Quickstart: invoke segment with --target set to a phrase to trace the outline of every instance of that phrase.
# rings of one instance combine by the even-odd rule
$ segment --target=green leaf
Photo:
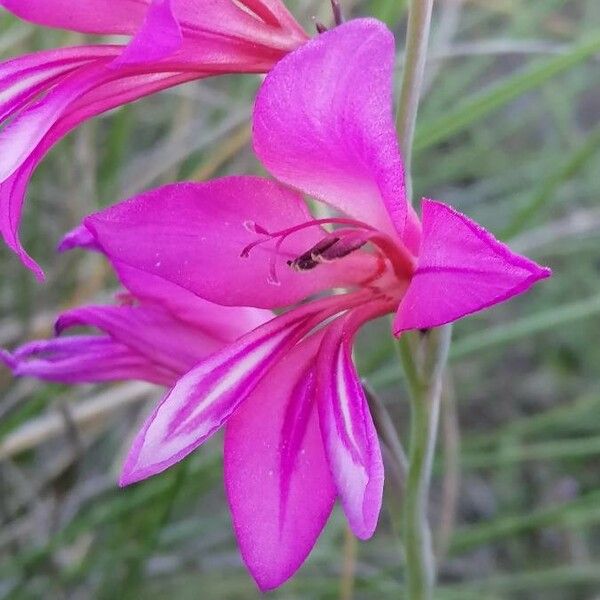
[[[455,109],[425,123],[417,128],[414,144],[414,151],[418,152],[443,141],[462,131],[490,113],[501,108],[522,95],[539,87],[552,78],[576,66],[600,51],[600,30],[575,46],[568,52],[536,63],[513,75],[488,89],[469,98]]]

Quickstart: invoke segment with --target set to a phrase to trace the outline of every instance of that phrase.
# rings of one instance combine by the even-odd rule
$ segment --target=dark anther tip
[[[314,23],[318,34],[326,33],[325,32],[329,30],[328,29],[324,24],[320,22],[315,20]]]

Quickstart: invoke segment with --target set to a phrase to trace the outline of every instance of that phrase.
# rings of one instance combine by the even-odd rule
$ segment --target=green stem
[[[397,127],[405,168],[406,198],[412,202],[412,180],[411,175],[412,149],[416,120],[423,80],[429,38],[433,0],[411,0],[409,10],[403,74],[397,113]]]
[[[411,414],[409,460],[403,511],[403,530],[408,596],[409,600],[427,600],[432,597],[435,575],[435,564],[431,536],[427,518],[427,508],[434,450],[436,441],[440,408],[443,374],[447,359],[451,333],[449,326],[428,332],[420,339],[413,334],[405,334],[399,339],[398,348],[410,394]],[[433,0],[410,0],[403,75],[397,115],[397,128],[404,161],[406,193],[407,200],[411,203],[413,195],[411,171],[413,140],[420,97],[423,83],[432,14]]]
[[[427,518],[427,508],[433,458],[437,434],[443,371],[446,364],[451,330],[445,327],[438,330],[427,332],[422,339],[417,339],[414,334],[405,334],[400,338],[398,347],[410,394],[411,413],[409,460],[403,511],[403,535],[408,595],[409,600],[429,600],[432,596],[435,574],[435,567],[431,536]],[[404,161],[406,194],[407,200],[411,203],[413,195],[411,171],[413,141],[419,103],[423,82],[430,28],[433,0],[410,0],[403,75],[397,115],[397,128]]]
[[[403,365],[410,393],[411,411],[409,462],[403,513],[403,529],[408,596],[409,600],[427,600],[431,598],[435,579],[435,563],[431,536],[427,518],[427,509],[433,459],[437,435],[440,408],[443,374],[448,354],[451,332],[451,328],[446,326],[427,333],[421,342],[417,353],[408,335],[403,336],[398,343],[399,354]],[[414,358],[417,354],[421,359],[418,365]]]

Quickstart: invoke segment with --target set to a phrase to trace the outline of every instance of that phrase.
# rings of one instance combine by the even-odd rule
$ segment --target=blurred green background
[[[454,205],[532,258],[553,268],[555,276],[525,296],[456,324],[432,493],[431,516],[440,561],[438,599],[600,599],[600,2],[596,0],[437,0],[426,89],[419,117],[414,164],[416,193]],[[70,387],[13,379],[4,367],[0,372],[0,598],[251,599],[259,596],[236,551],[222,485],[221,440],[218,436],[176,468],[130,489],[118,490],[115,482],[121,460],[134,431],[161,391],[143,383]],[[173,180],[260,171],[249,145],[249,115],[258,77],[229,76],[178,87],[101,117],[80,128],[51,153],[33,179],[22,232],[25,245],[48,272],[48,283],[40,286],[9,251],[0,248],[0,346],[11,348],[27,339],[49,335],[56,311],[82,302],[108,300],[116,282],[100,257],[76,252],[58,257],[55,243],[88,212],[149,187]],[[400,546],[385,511],[373,540],[358,544],[348,534],[338,508],[305,566],[290,583],[269,596],[279,599],[394,599],[403,597]],[[404,433],[408,402],[386,322],[379,322],[362,336],[357,353],[361,373],[384,399]],[[0,56],[4,58],[43,48],[82,43],[84,36],[32,27],[1,12],[0,17]],[[406,4],[399,0],[342,1],[347,16],[376,15],[396,32],[400,52],[405,29]],[[331,23],[328,2],[299,0],[288,4],[309,31],[314,30],[310,17]]]

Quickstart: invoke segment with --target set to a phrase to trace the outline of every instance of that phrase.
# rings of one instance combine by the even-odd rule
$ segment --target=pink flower
[[[188,455],[225,424],[225,481],[235,529],[244,560],[261,589],[275,588],[291,576],[307,557],[338,498],[353,532],[362,539],[373,535],[382,500],[383,466],[377,435],[352,357],[353,339],[363,323],[395,311],[393,334],[439,326],[519,294],[551,272],[516,254],[469,218],[438,202],[424,200],[421,222],[405,201],[402,169],[391,111],[394,40],[388,29],[375,20],[356,20],[327,32],[282,59],[267,77],[257,97],[254,113],[254,151],[277,181],[256,177],[230,177],[199,184],[174,184],[141,195],[87,218],[67,244],[100,247],[130,290],[134,279],[143,288],[168,282],[213,303],[233,307],[279,308],[282,312],[196,364],[177,381],[140,430],[124,466],[120,483],[125,485],[159,473]],[[301,192],[328,204],[339,216],[319,220],[310,215]]]
[[[9,121],[0,134],[0,232],[6,243],[39,278],[43,277],[41,269],[28,255],[19,241],[18,230],[27,184],[33,171],[52,146],[83,121],[108,110],[180,83],[223,73],[266,72],[284,55],[308,39],[280,0],[210,0],[89,0],[0,0],[0,5],[22,18],[38,24],[94,34],[121,34],[133,37],[127,45],[99,45],[54,49],[19,57],[0,63],[0,125]]]

